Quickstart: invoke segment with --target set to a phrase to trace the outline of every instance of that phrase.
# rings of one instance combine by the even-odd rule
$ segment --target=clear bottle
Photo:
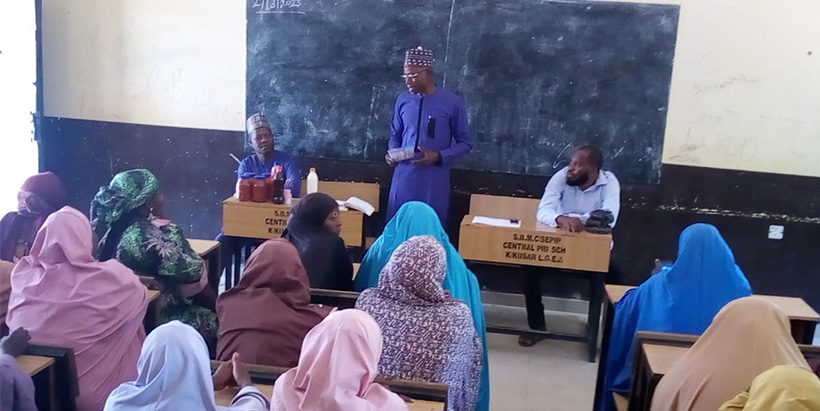
[[[315,168],[311,168],[309,173],[307,177],[307,191],[306,189],[307,194],[312,194],[318,192],[318,185],[319,179]]]

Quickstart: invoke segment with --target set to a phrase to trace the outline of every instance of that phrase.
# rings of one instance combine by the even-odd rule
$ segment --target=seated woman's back
[[[381,273],[378,287],[363,291],[356,304],[357,308],[369,313],[380,326],[384,339],[383,354],[379,364],[379,374],[389,378],[416,380],[448,384],[449,389],[449,410],[474,410],[476,402],[482,365],[482,345],[474,326],[469,308],[462,302],[446,295],[442,286],[446,271],[446,253],[436,239],[430,236],[419,236],[410,239],[398,247]]]
[[[338,205],[332,197],[322,193],[314,193],[303,198],[291,213],[287,228],[282,237],[293,244],[298,251],[309,278],[311,287],[348,291],[353,289],[352,273],[353,275],[352,261],[340,236],[341,223],[339,219],[339,210]]]
[[[310,294],[307,275],[295,247],[283,239],[268,240],[257,248],[247,261],[246,266],[239,284],[219,296],[217,304],[217,312],[219,316],[219,335],[217,347],[217,359],[228,360],[235,351],[246,361],[256,364],[291,367],[297,365],[304,336],[330,313],[331,308],[310,304]]]
[[[37,233],[47,217],[67,204],[67,194],[63,185],[57,176],[49,171],[29,177],[22,186],[18,194],[18,211],[9,213],[0,220],[0,260],[11,262],[16,262],[28,254]]]
[[[24,327],[31,333],[32,343],[73,348],[80,388],[77,405],[80,410],[99,410],[110,392],[119,384],[135,376],[137,359],[145,335],[142,323],[147,308],[147,290],[133,272],[117,261],[97,262],[92,256],[92,231],[88,219],[79,211],[66,207],[48,217],[35,239],[30,255],[19,262],[11,276],[11,292],[7,322],[10,328]]]
[[[698,340],[661,380],[656,389],[652,402],[652,411],[714,411],[738,393],[748,388],[759,374],[777,365],[797,365],[808,369],[808,364],[791,336],[789,320],[783,312],[771,302],[755,297],[745,297],[729,303],[716,315],[712,324]]]
[[[612,328],[605,380],[606,390],[602,398],[604,411],[613,408],[611,392],[626,394],[631,386],[633,348],[635,335],[639,331],[667,332],[699,335],[708,327],[715,315],[724,305],[735,299],[751,295],[751,289],[745,276],[736,264],[731,250],[715,227],[707,224],[695,224],[684,230],[680,237],[678,257],[673,266],[654,275],[638,287],[628,292],[617,304]]]

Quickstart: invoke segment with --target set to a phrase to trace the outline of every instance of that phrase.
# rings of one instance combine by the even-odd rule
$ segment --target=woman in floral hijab
[[[218,327],[215,311],[215,294],[207,282],[207,274],[203,260],[194,252],[179,227],[166,220],[160,219],[163,200],[156,177],[149,170],[137,169],[118,173],[108,186],[101,187],[91,204],[91,221],[96,235],[100,238],[97,256],[101,261],[116,259],[133,270],[137,274],[156,278],[162,286],[160,301],[163,323],[178,320],[197,329],[214,352]]]

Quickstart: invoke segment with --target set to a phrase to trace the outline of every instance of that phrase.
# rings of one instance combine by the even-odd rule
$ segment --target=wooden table
[[[207,267],[208,273],[209,283],[214,290],[218,295],[218,289],[222,271],[221,267],[220,242],[212,240],[188,239],[189,243],[194,251],[204,260]]]
[[[409,411],[443,411],[445,408],[445,404],[441,402],[428,401],[422,400],[414,400],[414,402],[408,404]],[[239,390],[235,387],[229,387],[215,393],[215,398],[217,406],[229,406],[231,402]],[[272,397],[273,385],[255,384],[255,387],[260,390],[265,397],[270,400]]]
[[[278,205],[271,203],[240,202],[232,197],[223,201],[223,233],[228,236],[247,238],[265,239],[280,238],[287,225],[288,217],[293,206],[287,205]],[[348,247],[361,247],[363,243],[363,213],[353,210],[347,210],[339,212],[339,217],[342,224],[340,236]]]
[[[15,358],[21,369],[30,376],[33,376],[53,365],[55,362],[53,358],[41,356],[22,355],[15,357]]]
[[[32,355],[21,355],[14,358],[21,370],[31,377],[34,384],[37,404],[38,408],[42,410],[59,410],[55,368],[55,359],[51,357]]]
[[[792,334],[797,344],[812,344],[814,335],[814,328],[820,321],[820,315],[801,298],[765,295],[754,295],[772,302],[778,306],[790,319]],[[631,286],[606,284],[605,289],[606,298],[603,310],[603,316],[602,345],[598,369],[594,401],[594,410],[599,410],[598,405],[603,394],[605,377],[612,323],[614,319],[614,306],[627,292],[635,287]]]
[[[561,334],[530,330],[523,330],[506,327],[487,327],[487,331],[510,334],[528,333],[541,335],[545,337],[584,342],[587,344],[588,362],[595,362],[605,275],[609,270],[609,263],[612,240],[611,234],[599,235],[585,232],[579,233],[571,233],[530,220],[522,220],[520,228],[496,227],[472,223],[474,215],[466,215],[462,221],[460,229],[459,254],[466,260],[477,262],[558,268],[572,271],[559,271],[560,274],[574,273],[589,281],[590,287],[590,299],[586,334],[582,336]]]

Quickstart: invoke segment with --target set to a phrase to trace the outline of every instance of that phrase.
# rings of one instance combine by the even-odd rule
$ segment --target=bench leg
[[[590,273],[590,298],[588,315],[587,332],[588,356],[588,362],[594,363],[597,352],[597,344],[600,322],[600,317],[602,304],[604,283],[604,273]]]
[[[614,305],[607,299],[603,307],[603,323],[601,351],[599,361],[594,398],[593,411],[600,411],[600,403],[604,394],[606,369],[612,324],[614,319]]]

